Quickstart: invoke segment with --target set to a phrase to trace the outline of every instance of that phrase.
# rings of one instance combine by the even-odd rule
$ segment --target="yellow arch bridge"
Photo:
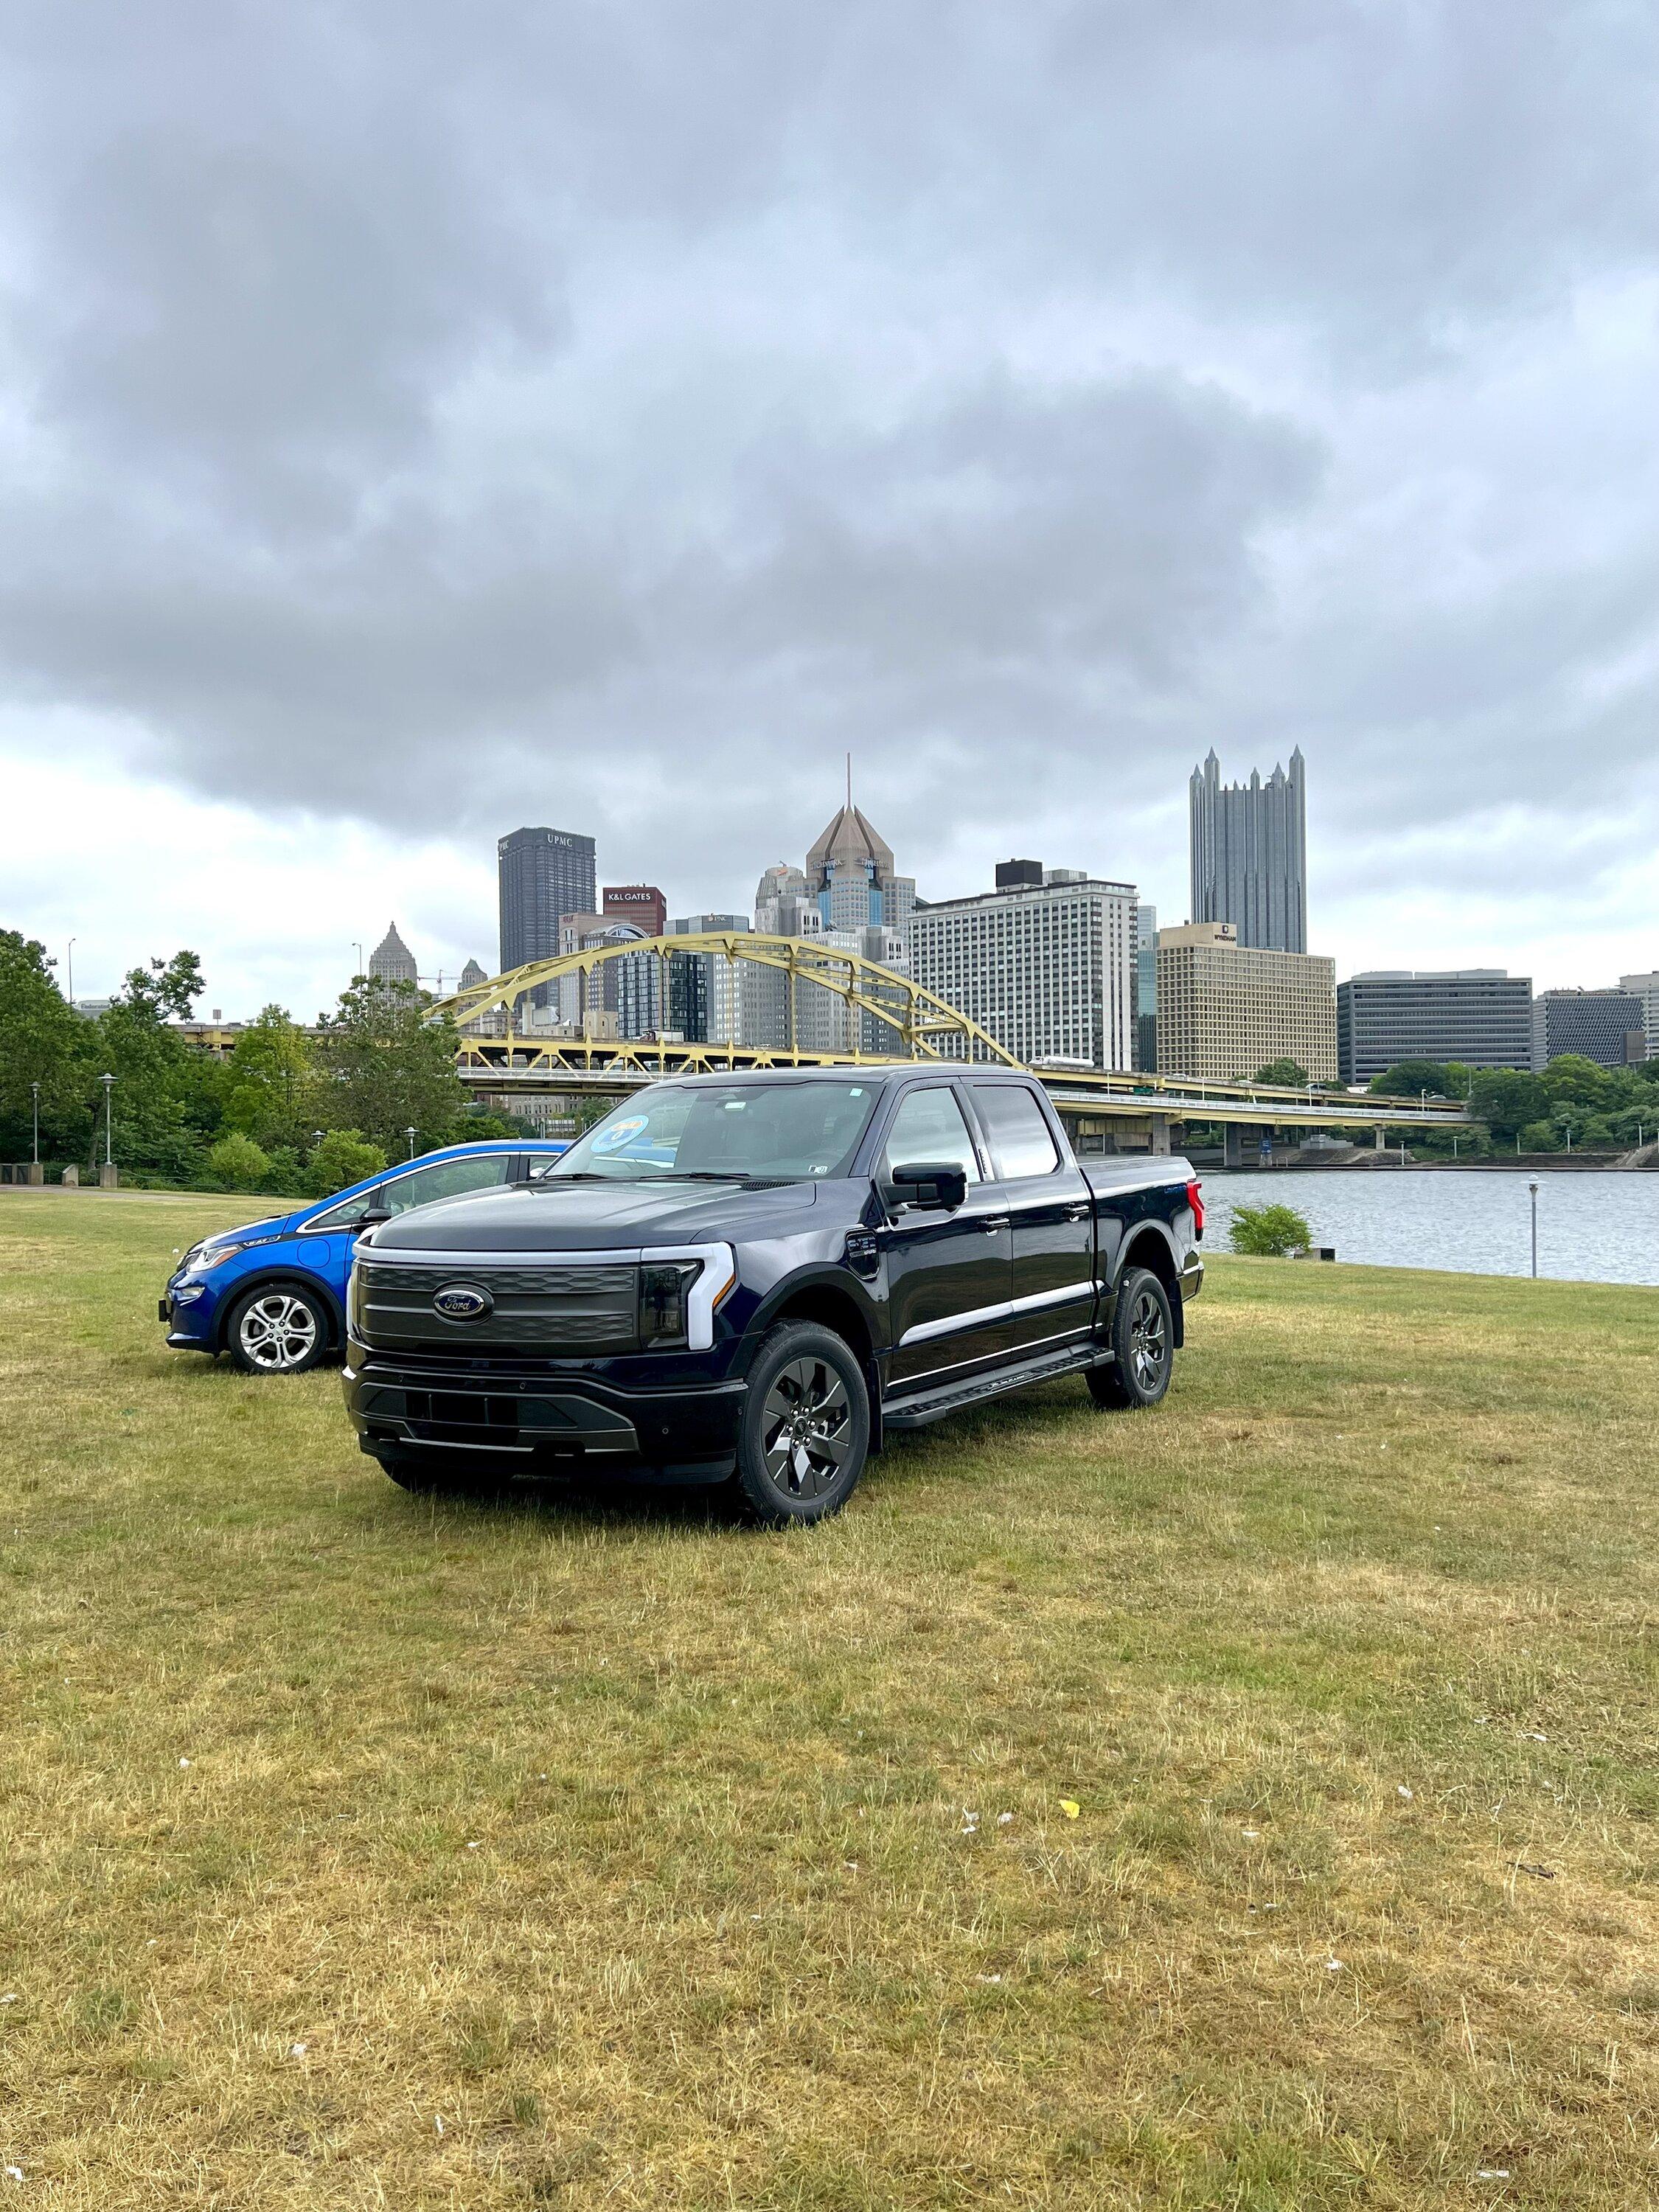
[[[801,1066],[865,1067],[900,1060],[1024,1066],[978,1023],[915,981],[848,951],[815,940],[744,933],[709,933],[621,941],[532,963],[437,1000],[434,1008],[461,1030],[457,1069],[468,1087],[499,1097],[623,1095],[670,1075]],[[1378,1098],[1268,1085],[1206,1083],[1177,1075],[1105,1072],[1064,1062],[1031,1067],[1068,1121],[1112,1125],[1116,1140],[1166,1150],[1172,1124],[1191,1121],[1228,1125],[1230,1158],[1243,1127],[1376,1132],[1467,1126],[1468,1110],[1456,1102]],[[670,1035],[627,1039],[602,1036],[603,970],[612,963],[657,963],[655,1005],[668,1008],[672,963],[702,955],[777,975],[777,1005],[787,1042],[765,1046],[684,1041]],[[583,1019],[566,1030],[514,1025],[529,994],[570,981]],[[829,1028],[838,1032],[845,1048],[827,1050],[809,1042]]]

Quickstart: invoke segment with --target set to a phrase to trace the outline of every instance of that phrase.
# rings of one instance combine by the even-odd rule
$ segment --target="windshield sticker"
[[[606,1125],[596,1133],[592,1140],[592,1150],[595,1154],[604,1156],[620,1151],[647,1127],[647,1117],[643,1115],[634,1115]]]

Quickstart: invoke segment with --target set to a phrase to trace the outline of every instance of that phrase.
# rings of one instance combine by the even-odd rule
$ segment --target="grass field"
[[[1659,2197],[1659,1753],[1655,1651],[1659,1294],[1231,1260],[1214,1263],[1170,1401],[1150,1417],[1100,1416],[1066,1383],[896,1443],[839,1522],[794,1536],[746,1534],[683,1499],[436,1509],[398,1492],[354,1448],[334,1375],[260,1382],[163,1351],[153,1302],[173,1248],[246,1214],[246,1201],[52,1193],[0,1195],[0,2207],[633,2208],[1647,2206]]]

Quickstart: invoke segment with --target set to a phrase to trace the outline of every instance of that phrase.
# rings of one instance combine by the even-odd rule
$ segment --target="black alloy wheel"
[[[819,1325],[783,1323],[766,1338],[752,1367],[738,1443],[736,1486],[750,1516],[775,1528],[816,1522],[841,1509],[859,1480],[867,1456],[870,1427],[867,1388],[858,1358],[842,1338]]]
[[[1119,1287],[1111,1333],[1115,1364],[1090,1370],[1085,1379],[1096,1406],[1114,1410],[1141,1410],[1160,1402],[1169,1389],[1173,1367],[1174,1323],[1169,1295],[1160,1279],[1147,1269],[1130,1268]]]
[[[227,1323],[225,1344],[234,1364],[245,1373],[258,1375],[293,1375],[316,1366],[330,1350],[330,1320],[319,1297],[291,1282],[267,1283],[252,1287],[237,1300]]]

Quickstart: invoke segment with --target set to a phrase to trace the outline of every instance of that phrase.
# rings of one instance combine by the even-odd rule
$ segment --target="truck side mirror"
[[[892,1171],[890,1188],[895,1200],[920,1210],[955,1210],[964,1203],[967,1188],[966,1172],[955,1164],[921,1162],[896,1166]]]

